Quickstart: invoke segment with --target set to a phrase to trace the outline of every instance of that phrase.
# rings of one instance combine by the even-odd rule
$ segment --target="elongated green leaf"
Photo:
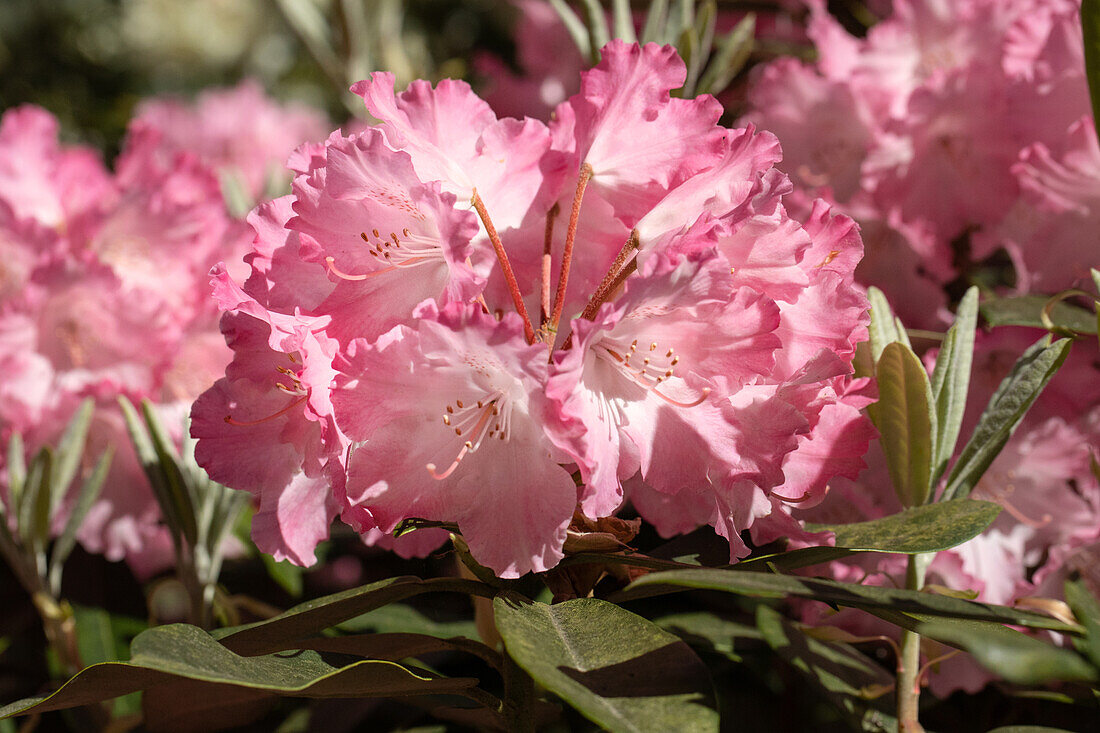
[[[175,516],[180,520],[179,529],[190,545],[197,545],[198,535],[195,507],[195,499],[179,465],[179,457],[151,402],[147,400],[142,400],[141,407],[152,445],[158,460],[157,466],[164,477],[169,499],[173,504]]]
[[[642,34],[641,40],[642,44],[657,41],[663,37],[668,20],[668,0],[653,0],[650,4]]]
[[[1100,3],[1096,0],[1083,0],[1081,7],[1081,17],[1083,34],[1086,71],[1093,113],[1094,125],[1100,124]]]
[[[762,598],[798,597],[816,600],[831,604],[868,610],[882,608],[904,613],[921,613],[933,616],[990,621],[1051,630],[1077,635],[1083,632],[1080,626],[1065,623],[1040,614],[1012,608],[901,589],[844,583],[831,580],[799,577],[758,572],[739,572],[721,569],[692,569],[653,573],[639,578],[621,592],[612,596],[611,600],[620,601],[672,592],[677,588],[704,589]]]
[[[613,0],[613,19],[614,37],[625,41],[629,43],[633,43],[637,41],[630,4],[630,0]]]
[[[922,505],[931,492],[933,449],[937,439],[937,429],[931,389],[927,374],[918,357],[904,344],[892,342],[883,349],[876,363],[876,375],[879,392],[879,401],[868,407],[868,412],[878,431],[896,494],[904,506]]]
[[[1100,669],[1100,604],[1082,581],[1066,581],[1064,590],[1066,601],[1086,630],[1086,637],[1078,642],[1078,649],[1090,659],[1094,666]]]
[[[743,69],[751,54],[754,46],[756,18],[755,13],[749,13],[719,42],[718,49],[700,78],[697,88],[697,92],[716,94],[727,88],[736,75]]]
[[[363,633],[367,632],[388,633],[411,633],[428,635],[440,638],[462,637],[475,640],[480,638],[475,624],[472,620],[440,621],[430,618],[416,608],[399,603],[395,603],[374,610],[341,623],[336,628],[347,633]]]
[[[604,11],[599,0],[580,0],[585,12],[585,18],[592,44],[594,55],[610,41],[610,31]]]
[[[598,60],[598,45],[594,48],[587,26],[564,0],[548,0],[550,5],[558,14],[564,26],[582,55],[594,63]]]
[[[499,653],[480,642],[464,638],[444,639],[429,635],[406,633],[374,633],[332,637],[320,637],[296,642],[296,648],[310,649],[315,651],[347,654],[382,660],[396,661],[442,651],[461,652],[477,656],[498,669],[501,665]]]
[[[868,290],[868,298],[871,306],[870,315],[869,338],[873,360],[877,363],[883,351],[888,344],[896,342],[908,344],[908,339],[903,328],[899,327],[899,322],[894,316],[885,295],[877,288],[871,286]]]
[[[757,640],[762,638],[761,632],[754,626],[730,620],[706,611],[674,613],[652,619],[655,624],[679,637],[694,648],[699,648],[723,655],[738,662],[740,657],[736,652],[737,639],[748,639]]]
[[[551,606],[531,601],[511,592],[494,598],[495,621],[510,657],[536,681],[571,705],[592,721],[609,731],[718,731],[718,720],[710,680],[705,666],[684,642],[647,620],[600,599],[577,599]]]
[[[94,411],[94,401],[88,397],[81,404],[70,421],[57,445],[56,459],[51,483],[49,516],[51,516],[75,477],[80,466],[88,431]]]
[[[987,732],[989,733],[1073,733],[1064,729],[1044,726],[1028,725],[1014,725],[998,727]]]
[[[48,522],[48,504],[49,478],[52,461],[52,451],[44,446],[32,459],[28,467],[19,504],[17,507],[18,529],[24,543],[29,546],[43,544],[36,535],[41,523],[40,514],[47,513],[46,521]]]
[[[9,440],[7,455],[7,471],[9,498],[12,514],[18,517],[18,508],[21,503],[22,491],[26,476],[25,450],[22,435],[18,432],[14,432]],[[5,517],[7,510],[4,503],[0,501],[0,517]]]
[[[937,429],[933,463],[932,485],[937,482],[945,470],[956,445],[965,410],[972,366],[978,307],[978,287],[971,287],[960,301],[955,322],[947,332],[937,358],[931,381],[933,399],[935,400]]]
[[[917,554],[941,551],[961,544],[980,534],[999,514],[1001,507],[995,503],[963,499],[913,507],[884,518],[865,522],[837,525],[807,525],[807,531],[834,531],[836,546],[853,550]]]
[[[730,568],[739,571],[758,571],[762,565],[777,571],[784,571],[808,567],[861,554],[865,550],[854,550],[842,547],[818,546],[790,550],[785,552],[755,557],[741,561]]]
[[[112,698],[161,684],[168,684],[178,678],[303,697],[380,697],[400,695],[460,693],[475,686],[478,681],[468,678],[436,678],[419,674],[391,661],[364,660],[342,667],[333,666],[323,661],[318,653],[311,651],[250,657],[241,657],[231,652],[198,627],[176,624],[146,630],[133,641],[131,661],[89,666],[52,695],[24,700],[0,708],[0,718],[77,706]]]
[[[1029,348],[1020,358],[996,390],[948,477],[943,499],[963,498],[967,495],[1002,449],[1030,407],[1068,356],[1071,343],[1069,339],[1061,339],[1047,346],[1045,337]]]
[[[951,644],[967,651],[982,665],[1007,681],[1025,685],[1041,684],[1052,681],[1088,681],[1097,679],[1097,670],[1075,653],[1002,626],[978,624],[960,624],[942,620],[921,624],[916,628],[921,635]]]
[[[861,731],[897,731],[897,721],[888,711],[892,708],[893,695],[886,695],[893,687],[894,681],[892,675],[848,644],[837,642],[827,643],[810,637],[788,622],[775,610],[762,605],[757,608],[757,624],[765,640],[778,655],[805,675],[838,710]]]
[[[980,310],[983,317],[991,326],[1027,326],[1037,328],[1046,328],[1043,322],[1043,311],[1050,299],[1046,296],[1029,295],[1007,298],[998,298],[987,301],[981,305]],[[1069,331],[1084,334],[1095,334],[1097,327],[1095,315],[1084,309],[1067,302],[1056,302],[1049,311],[1049,319],[1056,325]]]
[[[100,458],[92,472],[81,486],[74,505],[63,529],[53,547],[50,563],[50,585],[55,595],[59,597],[62,570],[65,562],[75,546],[76,534],[88,513],[98,497],[108,473],[113,456],[114,447],[108,447]]]
[[[218,634],[228,648],[240,654],[255,655],[293,647],[293,642],[317,634],[326,629],[386,605],[428,592],[454,592],[485,597],[494,597],[496,589],[476,581],[453,578],[440,578],[425,580],[409,576],[388,579],[300,604],[274,618],[237,628],[224,630]]]

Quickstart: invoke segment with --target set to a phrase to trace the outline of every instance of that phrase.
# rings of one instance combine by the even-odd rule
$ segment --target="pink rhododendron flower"
[[[153,129],[158,136],[157,150],[166,160],[178,152],[187,152],[196,156],[206,166],[216,171],[219,177],[235,179],[253,202],[269,198],[271,190],[278,191],[285,183],[283,165],[290,154],[305,141],[321,141],[329,128],[327,121],[318,111],[300,104],[281,105],[267,96],[258,81],[246,80],[232,88],[205,91],[192,103],[170,98],[146,100],[139,105],[131,125],[135,129]]]
[[[249,277],[241,289],[220,268],[214,273],[225,333],[236,355],[225,378],[196,402],[193,412],[199,459],[219,481],[259,494],[264,521],[253,533],[264,550],[306,564],[336,514],[374,543],[411,518],[457,525],[476,559],[503,577],[548,570],[563,557],[567,530],[579,507],[591,520],[612,515],[629,496],[638,510],[666,534],[710,524],[729,540],[733,557],[745,552],[739,533],[774,514],[771,532],[800,531],[787,504],[818,500],[831,475],[856,472],[870,436],[846,383],[855,342],[866,337],[866,303],[852,279],[862,247],[852,222],[816,204],[805,229],[782,205],[791,185],[773,166],[780,154],[772,135],[718,127],[719,107],[712,98],[673,99],[687,71],[672,49],[613,42],[548,127],[534,120],[501,120],[461,82],[417,83],[396,94],[391,76],[379,73],[353,87],[380,126],[304,147],[292,157],[293,195],[260,207],[249,219],[256,234]],[[244,445],[257,446],[247,461],[238,460]],[[435,533],[418,550],[439,543]]]
[[[6,256],[0,296],[0,362],[5,366],[4,405],[0,412],[0,441],[20,431],[29,450],[56,443],[77,406],[88,396],[96,403],[85,460],[89,467],[108,445],[117,448],[109,476],[78,537],[85,547],[112,560],[142,556],[140,567],[147,571],[164,566],[166,555],[149,552],[166,546],[156,503],[128,438],[116,401],[118,396],[178,405],[172,422],[181,420],[179,405],[188,404],[224,370],[230,355],[216,329],[217,312],[205,291],[205,272],[216,259],[243,252],[240,227],[228,217],[215,176],[188,154],[162,156],[155,148],[155,133],[133,130],[112,174],[87,150],[58,145],[56,121],[43,110],[26,107],[7,112],[0,123],[0,144],[11,150],[2,157],[4,186],[0,186],[0,242]]]

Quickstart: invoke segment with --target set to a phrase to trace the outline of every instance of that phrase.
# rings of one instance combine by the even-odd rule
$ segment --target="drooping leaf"
[[[233,629],[224,630],[217,634],[228,648],[238,653],[248,655],[262,654],[278,649],[289,648],[289,642],[310,637],[328,628],[386,605],[428,592],[453,592],[492,598],[497,590],[477,581],[454,578],[439,578],[424,580],[410,575],[388,579],[302,603],[273,618]]]
[[[460,694],[476,685],[478,681],[470,678],[437,678],[420,674],[390,661],[364,660],[340,667],[325,663],[318,653],[311,651],[243,657],[231,652],[198,627],[175,624],[146,630],[133,641],[131,661],[98,664],[85,669],[55,692],[47,696],[22,700],[0,708],[0,717],[62,709],[104,700],[182,679],[299,697],[377,697],[441,693]]]
[[[1043,319],[1043,312],[1050,299],[1046,296],[1029,295],[1006,298],[997,298],[982,303],[980,310],[983,317],[991,326],[1025,326],[1037,328],[1046,328]],[[1057,302],[1049,310],[1049,319],[1055,325],[1065,330],[1083,334],[1095,334],[1097,326],[1096,319],[1093,313],[1067,302]]]
[[[943,474],[954,451],[961,427],[966,404],[972,365],[977,321],[978,287],[971,287],[960,301],[955,320],[945,337],[937,358],[931,381],[932,393],[935,404],[937,429],[933,461],[932,485],[936,483]]]
[[[887,711],[892,709],[893,695],[889,693],[895,684],[892,675],[848,644],[837,642],[826,643],[805,634],[774,610],[762,605],[757,607],[757,625],[769,646],[782,658],[805,675],[838,710],[861,730],[891,732],[898,730],[896,718]]]
[[[928,377],[920,360],[909,347],[899,342],[892,342],[883,348],[876,363],[876,376],[880,399],[868,407],[868,412],[878,431],[881,446],[886,457],[895,492],[904,506],[922,505],[931,492],[933,450],[937,440],[937,429],[932,392]]]
[[[913,507],[884,518],[858,523],[835,525],[807,525],[807,530],[815,532],[834,531],[836,547],[856,550],[913,554],[936,552],[960,545],[981,533],[999,514],[1001,507],[991,502],[963,499]]]
[[[494,600],[495,620],[509,656],[538,683],[571,705],[593,722],[610,731],[717,731],[718,718],[707,668],[684,642],[645,619],[608,602],[591,598],[577,599],[551,606],[535,602],[513,593],[503,593]]]
[[[1061,339],[1047,346],[1045,337],[1033,345],[1019,358],[1008,375],[1001,382],[981,416],[975,429],[949,474],[942,499],[964,498],[1000,452],[1028,410],[1068,356],[1071,343],[1069,339]]]
[[[1001,678],[1017,684],[1032,685],[1055,681],[1088,681],[1097,679],[1097,670],[1075,653],[1003,626],[986,624],[958,623],[951,620],[938,620],[917,625],[917,630],[920,634],[952,645],[967,651],[981,664]]]
[[[921,613],[933,616],[990,621],[1051,630],[1077,635],[1083,632],[1080,626],[1065,623],[1040,614],[1007,607],[902,589],[845,583],[824,579],[799,577],[758,572],[740,572],[722,569],[692,569],[653,573],[637,579],[623,591],[612,596],[611,600],[620,601],[673,592],[680,588],[704,589],[762,598],[796,597],[817,600],[833,605],[846,606],[868,610],[882,608],[904,613]]]
[[[865,550],[854,550],[842,547],[814,546],[750,558],[742,561],[730,568],[739,571],[758,570],[762,565],[778,571],[785,571],[808,567],[861,554]]]

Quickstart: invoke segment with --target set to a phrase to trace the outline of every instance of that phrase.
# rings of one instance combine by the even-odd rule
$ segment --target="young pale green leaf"
[[[92,703],[179,680],[198,681],[298,697],[380,697],[425,694],[461,694],[477,685],[477,680],[469,678],[436,678],[419,674],[391,661],[365,660],[339,667],[326,663],[316,651],[303,651],[292,655],[280,654],[244,657],[234,654],[197,627],[175,624],[146,630],[133,641],[131,661],[99,664],[85,669],[55,692],[44,697],[30,698],[0,708],[0,718],[67,708]]]
[[[1100,669],[1100,604],[1083,581],[1066,581],[1064,589],[1066,600],[1076,617],[1082,624],[1086,631],[1086,636],[1078,643],[1078,649],[1090,659],[1094,666]]]
[[[585,21],[591,41],[594,61],[598,60],[599,52],[610,40],[610,31],[603,8],[598,0],[581,0],[585,13]]]
[[[978,287],[971,287],[960,301],[955,322],[947,332],[937,358],[931,381],[933,398],[935,402],[937,430],[933,462],[932,485],[936,483],[944,472],[955,448],[961,427],[966,404],[972,366],[978,308]]]
[[[1075,635],[1083,633],[1080,626],[1059,621],[1044,615],[1023,610],[902,589],[845,583],[831,580],[791,576],[759,572],[740,572],[730,569],[692,569],[652,573],[637,579],[623,591],[610,597],[617,602],[672,592],[679,588],[703,589],[761,598],[798,597],[821,601],[830,604],[871,610],[883,608],[902,613],[925,614],[931,616],[979,620],[1052,630]]]
[[[142,400],[141,408],[153,448],[156,453],[159,470],[164,477],[168,500],[172,503],[175,516],[181,521],[178,528],[191,546],[197,545],[198,536],[195,506],[196,500],[191,487],[186,480],[179,464],[179,457],[168,434],[156,413],[153,404],[148,400]]]
[[[717,15],[717,8],[715,0],[705,0],[690,29],[685,29],[685,33],[690,35],[690,54],[684,57],[686,62],[689,58],[686,80],[678,95],[686,98],[693,98],[697,93],[697,83],[705,63],[709,57],[713,46]]]
[[[916,554],[935,552],[961,545],[984,531],[999,514],[1001,507],[996,503],[962,499],[913,507],[893,515],[865,522],[836,525],[823,525],[807,524],[806,529],[811,532],[834,531],[836,547],[851,550]]]
[[[960,623],[944,620],[918,624],[917,631],[922,635],[965,650],[985,667],[1007,681],[1024,685],[1033,685],[1056,681],[1089,681],[1097,679],[1097,670],[1074,652],[999,625]]]
[[[228,648],[238,653],[249,655],[262,654],[293,647],[294,642],[320,633],[324,630],[383,606],[428,592],[452,592],[491,598],[497,590],[477,581],[454,578],[439,578],[424,580],[409,575],[387,579],[302,603],[273,618],[241,627],[223,630],[217,634]]]
[[[637,42],[630,3],[630,0],[613,0],[613,26],[615,38],[621,39],[629,43],[633,43]]]
[[[67,426],[57,446],[55,466],[51,482],[50,499],[50,512],[51,516],[75,477],[82,460],[88,431],[94,411],[94,401],[88,397],[81,404]]]
[[[1068,356],[1071,342],[1068,338],[1046,345],[1049,338],[1045,337],[1028,349],[1017,361],[1008,375],[1001,382],[981,416],[975,429],[949,474],[943,496],[944,500],[966,497],[1002,449],[1030,407]]]
[[[899,342],[907,343],[907,337],[904,330],[899,326],[899,322],[894,316],[887,300],[881,290],[872,286],[868,290],[868,298],[871,306],[870,311],[869,339],[872,358],[876,364],[882,352],[890,343]]]
[[[1007,298],[997,298],[984,302],[980,307],[981,316],[993,327],[1006,326],[1024,326],[1047,329],[1048,324],[1044,323],[1044,309],[1049,323],[1065,331],[1083,334],[1097,334],[1097,324],[1094,314],[1078,306],[1062,301],[1056,301],[1052,305],[1048,296],[1027,295]]]
[[[701,75],[696,91],[700,93],[716,94],[727,88],[736,75],[742,70],[749,59],[754,47],[756,18],[755,13],[748,13],[718,44],[718,49]]]
[[[513,593],[503,593],[493,600],[495,622],[509,656],[537,682],[572,706],[590,720],[608,731],[718,731],[718,719],[712,686],[706,667],[684,642],[645,619],[608,602],[592,598],[575,599],[551,606],[535,602]]]
[[[1085,65],[1093,113],[1094,125],[1100,124],[1100,0],[1083,0],[1081,7],[1081,17],[1084,45]]]
[[[48,514],[49,484],[53,458],[52,450],[44,446],[32,459],[28,467],[20,500],[17,507],[18,531],[25,545],[30,546],[44,546],[45,541],[38,536],[38,531],[43,522],[48,526]],[[45,520],[40,516],[45,514]]]
[[[114,448],[109,446],[101,456],[92,472],[83,483],[77,495],[76,501],[61,533],[53,546],[50,563],[49,576],[50,585],[56,597],[60,594],[61,573],[65,562],[75,546],[76,534],[99,494],[108,473],[113,456]]]
[[[7,455],[7,470],[9,501],[11,501],[12,513],[18,516],[18,507],[21,503],[21,498],[26,475],[25,450],[22,435],[18,432],[14,432],[9,440]],[[0,517],[4,517],[7,510],[4,502],[0,502]]]
[[[883,349],[876,364],[876,375],[880,400],[868,407],[868,412],[878,431],[881,446],[886,457],[895,492],[904,506],[915,506],[924,503],[931,491],[933,448],[937,438],[937,428],[930,382],[922,364],[910,348],[899,342],[892,342]]]
[[[891,695],[886,695],[894,686],[893,676],[882,667],[846,643],[838,642],[827,643],[809,636],[787,621],[776,611],[761,604],[756,611],[757,625],[769,646],[783,659],[804,674],[839,711],[853,724],[853,728],[864,731],[892,732],[897,730],[897,721],[888,711],[893,701]]]
[[[598,60],[598,45],[594,48],[587,26],[564,0],[549,0],[549,4],[558,14],[564,26],[582,55],[594,63]]]
[[[643,27],[641,43],[658,42],[664,37],[668,19],[668,0],[652,0],[646,16],[646,21]]]
[[[175,506],[170,497],[165,477],[159,466],[159,459],[146,428],[132,403],[125,396],[119,396],[118,401],[130,439],[144,471],[149,480],[168,527],[172,529],[173,536],[178,538],[179,529],[182,525],[182,520],[177,516]]]

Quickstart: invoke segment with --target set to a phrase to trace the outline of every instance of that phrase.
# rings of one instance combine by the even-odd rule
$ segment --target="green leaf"
[[[1008,298],[997,298],[984,302],[979,309],[983,317],[992,327],[1007,326],[1025,326],[1045,329],[1042,312],[1051,299],[1047,296],[1039,295],[1028,295]],[[1069,303],[1059,301],[1050,308],[1049,317],[1053,324],[1066,330],[1083,334],[1097,334],[1097,325],[1095,315],[1084,309]]]
[[[637,38],[635,34],[632,13],[630,5],[630,0],[613,0],[613,17],[614,37],[625,41],[628,43],[633,43],[637,42]]]
[[[806,529],[812,532],[833,531],[836,547],[854,550],[916,554],[935,552],[958,546],[978,535],[996,518],[1002,507],[990,502],[962,499],[914,507],[884,518],[858,523],[835,525],[807,524]]]
[[[895,492],[904,506],[922,505],[931,492],[932,457],[937,433],[931,386],[922,363],[909,347],[893,341],[883,349],[876,363],[876,375],[880,400],[868,407],[868,412],[878,431],[881,446],[886,457]]]
[[[849,645],[841,642],[824,642],[809,636],[787,621],[775,610],[762,605],[757,607],[757,624],[766,642],[778,655],[801,672],[818,687],[825,697],[862,731],[897,731],[897,720],[887,712],[893,696],[884,697],[883,693],[892,689],[895,680],[891,674]]]
[[[157,459],[157,465],[164,478],[168,498],[174,509],[174,514],[180,521],[178,528],[191,546],[196,545],[198,533],[194,500],[179,464],[179,458],[170,438],[162,425],[153,405],[149,400],[142,400],[141,406],[143,415]]]
[[[47,539],[40,536],[39,531],[44,524],[48,527],[48,509],[50,476],[52,464],[52,451],[47,447],[43,447],[32,459],[28,467],[17,509],[18,530],[25,546],[32,548],[43,548]]]
[[[617,602],[672,592],[679,588],[705,589],[759,598],[798,597],[821,601],[829,604],[870,610],[882,608],[905,613],[923,613],[931,616],[981,620],[1052,630],[1077,635],[1083,631],[1079,625],[1067,624],[1044,615],[1023,610],[902,589],[845,583],[831,580],[781,575],[759,572],[742,572],[720,569],[691,569],[661,572],[645,575],[611,598]]]
[[[1093,665],[1100,669],[1100,604],[1082,581],[1067,581],[1064,588],[1065,598],[1077,619],[1082,623],[1086,632],[1086,637],[1078,642],[1078,649],[1092,661]]]
[[[13,513],[18,516],[18,507],[21,503],[21,498],[26,475],[25,450],[22,435],[18,432],[14,432],[9,439],[7,455],[7,466],[9,497]],[[6,508],[4,503],[0,501],[0,517],[6,516]]]
[[[729,569],[740,571],[758,570],[760,566],[764,565],[777,571],[784,571],[808,567],[861,554],[865,550],[854,550],[842,547],[818,546],[813,546],[783,552],[755,557],[743,560]]]
[[[594,48],[587,26],[564,0],[549,0],[549,4],[558,14],[564,26],[582,55],[594,63],[598,62],[598,45]]]
[[[726,88],[743,68],[749,59],[754,48],[756,17],[754,13],[748,13],[719,43],[717,52],[713,57],[700,78],[697,88],[698,93],[717,94]]]
[[[453,592],[492,598],[497,589],[476,581],[454,578],[439,578],[424,580],[409,575],[383,580],[357,588],[305,602],[271,619],[232,629],[222,630],[218,635],[229,649],[241,654],[256,655],[293,647],[293,642],[312,636],[328,628],[386,605],[428,592]]]
[[[88,431],[94,411],[94,402],[92,398],[86,398],[81,404],[70,421],[57,445],[55,466],[51,483],[49,516],[52,516],[56,508],[75,477],[82,460]]]
[[[25,699],[0,708],[0,718],[67,708],[99,701],[183,679],[300,697],[376,697],[441,693],[460,694],[476,685],[477,681],[470,678],[438,678],[422,675],[390,661],[363,660],[339,668],[324,662],[317,652],[303,651],[297,653],[244,657],[234,654],[196,626],[174,624],[146,630],[133,641],[131,662],[103,663],[86,668],[55,692],[43,697]]]
[[[736,661],[741,661],[736,651],[736,640],[741,639],[759,640],[763,637],[756,627],[726,619],[706,611],[672,613],[652,620],[655,624],[679,637],[691,646],[720,654]]]
[[[513,593],[504,593],[494,599],[494,617],[509,656],[537,682],[567,702],[590,720],[609,731],[718,731],[718,719],[710,680],[705,666],[684,642],[650,622],[611,603],[592,598],[576,599],[551,606],[535,602]]]
[[[1032,685],[1055,681],[1088,681],[1097,679],[1097,670],[1075,653],[1003,626],[971,623],[963,624],[942,620],[918,624],[917,631],[922,635],[968,651],[980,664],[1007,681],[1024,685]]]
[[[370,631],[380,633],[395,633],[399,632],[424,634],[442,638],[463,637],[474,640],[480,639],[475,623],[469,620],[447,621],[437,621],[426,616],[416,608],[404,604],[394,603],[348,620],[340,624],[335,628],[346,633],[362,633]]]
[[[1100,124],[1100,3],[1096,0],[1083,0],[1081,7],[1081,16],[1084,46],[1085,65],[1093,113],[1094,125]]]
[[[965,497],[1000,452],[1028,410],[1067,357],[1071,343],[1069,339],[1061,339],[1049,345],[1044,345],[1048,338],[1044,337],[1024,353],[998,387],[981,416],[975,429],[949,474],[943,496],[944,500]]]
[[[495,668],[500,669],[501,663],[499,653],[491,649],[481,642],[463,638],[444,639],[429,635],[406,633],[372,633],[332,637],[320,637],[296,642],[296,648],[309,649],[321,652],[341,653],[375,659],[394,661],[421,656],[425,654],[446,651],[456,651],[474,655],[479,657]]]
[[[601,49],[610,41],[610,31],[603,8],[598,0],[581,0],[585,13],[585,19],[592,45],[592,50],[595,61]]]
[[[931,381],[932,395],[935,403],[937,431],[933,460],[932,485],[936,483],[944,472],[956,446],[965,410],[971,373],[977,319],[978,287],[971,287],[960,301],[955,320],[945,337],[937,358]]]
[[[55,596],[60,596],[61,575],[65,562],[75,546],[76,534],[88,513],[98,497],[109,470],[114,450],[110,445],[100,458],[92,472],[85,481],[78,492],[76,501],[61,533],[54,544],[50,560],[49,581]]]
[[[665,30],[668,20],[668,0],[652,0],[646,17],[646,21],[642,31],[641,43],[658,42],[665,36]]]
[[[870,315],[869,339],[873,361],[877,363],[883,350],[891,343],[898,342],[910,346],[907,334],[893,314],[888,302],[881,290],[872,286],[868,290],[868,298],[871,306]]]
[[[1028,725],[1014,725],[998,727],[987,732],[990,733],[1071,733],[1073,732],[1063,729],[1044,726]]]

